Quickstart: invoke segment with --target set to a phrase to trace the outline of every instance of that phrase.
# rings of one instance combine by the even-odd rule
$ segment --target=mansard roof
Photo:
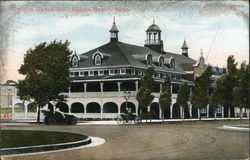
[[[166,63],[167,59],[168,59],[172,57],[175,59],[176,66],[175,64],[175,69],[170,69],[166,66],[162,67],[160,67],[154,63],[153,64],[152,66],[154,66],[156,70],[160,71],[164,71],[184,73],[184,69],[180,66],[183,64],[187,64],[186,65],[190,64],[191,68],[195,61],[193,59],[186,57],[182,55],[169,52],[165,52],[165,54],[162,54],[154,51],[149,48],[120,42],[116,42],[118,43],[108,43],[91,50],[86,52],[80,55],[83,55],[89,58],[79,61],[79,65],[78,67],[82,68],[88,67],[86,68],[93,67],[129,67],[144,68],[148,68],[148,67],[145,62],[146,60],[145,58],[147,54],[151,54],[153,58],[161,56],[164,58],[164,63]],[[93,54],[98,51],[101,53],[111,55],[104,58],[101,66],[95,66],[92,58]]]

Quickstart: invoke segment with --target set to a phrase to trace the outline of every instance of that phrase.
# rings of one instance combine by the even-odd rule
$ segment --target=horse
[[[155,115],[155,111],[153,110],[148,111],[150,112],[143,112],[139,114],[139,117],[142,119],[146,119],[146,124],[147,122],[147,121],[149,118],[151,123],[151,120],[154,116]]]

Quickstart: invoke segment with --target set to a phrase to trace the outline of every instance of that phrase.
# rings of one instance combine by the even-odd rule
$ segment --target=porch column
[[[103,92],[103,82],[100,83],[101,93]]]
[[[87,87],[87,83],[83,83],[84,85],[84,97],[86,97]]]
[[[68,88],[69,92],[70,94],[71,92],[71,87]]]
[[[84,91],[86,94],[87,90],[87,83],[83,83],[84,85]]]
[[[100,107],[101,113],[101,119],[103,119],[103,106],[101,104],[101,109]]]
[[[162,89],[162,83],[160,83],[160,93]]]
[[[118,115],[121,113],[121,111],[120,113],[121,105],[119,103],[118,110]]]
[[[68,105],[68,111],[69,109],[68,113],[71,113],[71,107],[72,106]]]
[[[199,119],[201,115],[200,114],[200,108],[198,108],[198,117]]]
[[[230,107],[228,107],[228,118],[232,117],[229,115],[231,114],[230,111]]]
[[[224,118],[224,106],[220,106],[221,108],[222,114],[222,118]]]
[[[171,95],[173,92],[173,86],[171,82]]]
[[[173,104],[171,104],[170,109],[170,119],[174,118],[173,117],[172,113],[173,115]]]
[[[135,81],[136,91],[137,93],[139,89],[138,86],[138,81]]]
[[[136,110],[136,114],[138,117],[139,109],[138,103],[135,108]]]
[[[184,110],[183,107],[180,106],[180,118],[183,118],[182,111]]]
[[[189,103],[189,108],[190,118],[192,118],[192,105],[193,104]]]
[[[88,106],[84,105],[84,117],[86,120],[87,116],[86,118],[87,112],[87,107]]]
[[[25,115],[25,119],[29,118],[28,117],[28,104],[24,102]]]
[[[118,88],[118,92],[120,92],[121,91],[120,86],[121,86],[121,82],[117,82]]]
[[[159,103],[159,118],[162,119],[162,110]]]
[[[208,103],[207,108],[207,118],[209,118],[209,109],[210,105]]]

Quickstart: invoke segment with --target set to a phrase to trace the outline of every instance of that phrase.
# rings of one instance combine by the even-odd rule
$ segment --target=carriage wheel
[[[141,123],[142,121],[141,117],[136,116],[134,120],[134,123],[137,124]]]
[[[128,118],[126,121],[124,118],[124,122],[123,120],[124,124],[125,124],[129,125],[130,123],[131,125],[133,120]]]
[[[123,117],[120,115],[117,116],[117,121],[118,125],[122,125],[123,123]]]

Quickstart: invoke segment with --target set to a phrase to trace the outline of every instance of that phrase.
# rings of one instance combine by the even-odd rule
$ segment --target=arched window
[[[78,66],[78,58],[77,57],[73,57],[72,64],[73,68],[74,67]]]
[[[152,55],[150,53],[147,57],[147,65],[152,65]]]
[[[164,61],[163,57],[160,57],[159,62],[159,67],[163,67],[164,65]]]
[[[170,64],[170,68],[174,69],[175,67],[175,63],[174,59],[171,59]]]
[[[95,65],[101,65],[101,56],[98,54],[96,54],[95,58],[94,62],[95,60]]]

